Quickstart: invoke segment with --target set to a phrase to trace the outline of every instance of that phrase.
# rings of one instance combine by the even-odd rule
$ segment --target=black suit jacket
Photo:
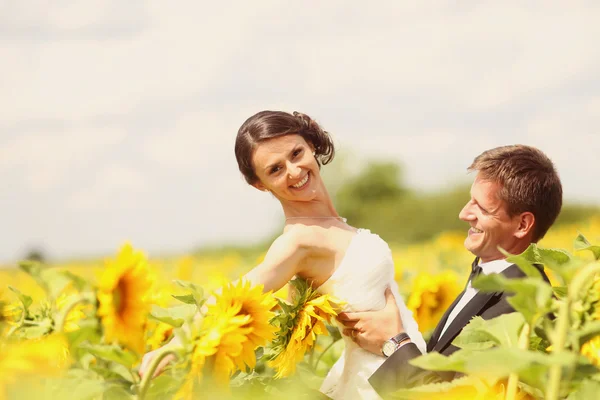
[[[479,316],[486,320],[515,311],[506,299],[512,294],[501,292],[494,292],[490,293],[478,292],[457,315],[441,337],[440,334],[452,310],[463,295],[464,290],[455,300],[445,313],[435,329],[427,346],[427,352],[435,351],[447,356],[459,349],[451,344],[454,339],[474,316]],[[421,355],[420,351],[414,343],[410,343],[403,346],[391,355],[368,380],[383,398],[386,393],[403,388],[408,388],[425,384],[452,380],[457,374],[453,372],[432,372],[410,365],[408,361]],[[502,275],[508,278],[522,278],[526,276],[517,265],[513,264],[503,271]],[[548,278],[540,267],[541,276],[548,282]]]

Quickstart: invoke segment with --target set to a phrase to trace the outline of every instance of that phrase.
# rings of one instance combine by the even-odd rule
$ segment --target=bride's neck
[[[303,217],[330,217],[328,216],[340,217],[336,210],[330,197],[325,190],[322,195],[311,201],[301,202],[282,202],[283,211],[286,218]]]

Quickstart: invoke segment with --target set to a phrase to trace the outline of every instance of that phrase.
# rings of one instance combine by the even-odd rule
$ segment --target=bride
[[[332,161],[335,151],[330,135],[307,115],[296,112],[262,111],[247,119],[238,131],[235,147],[235,153],[239,168],[248,183],[261,191],[269,192],[280,201],[285,217],[285,226],[282,234],[272,243],[263,262],[244,276],[254,284],[263,284],[265,292],[271,290],[276,291],[296,276],[306,279],[320,292],[332,294],[346,303],[343,311],[365,311],[382,309],[391,296],[399,310],[404,330],[424,353],[425,343],[414,319],[399,294],[394,278],[394,268],[389,246],[378,236],[367,230],[354,228],[338,215],[320,175],[320,167]],[[368,378],[386,360],[383,354],[377,356],[361,348],[349,336],[343,336],[345,344],[344,352],[326,377],[320,391],[334,399],[379,399],[378,395],[368,382]]]

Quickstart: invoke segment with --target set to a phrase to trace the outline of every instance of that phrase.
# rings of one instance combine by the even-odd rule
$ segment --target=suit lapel
[[[440,334],[450,314],[456,305],[462,297],[466,291],[463,290],[456,298],[452,304],[449,307],[434,330],[430,339],[427,346],[427,352],[430,352],[438,342]]]
[[[495,292],[488,293],[478,292],[465,306],[458,314],[445,331],[433,348],[433,350],[441,352],[440,350],[444,348],[461,331],[472,318],[477,315],[481,310],[497,293]]]
[[[448,343],[454,339],[458,334],[468,323],[473,317],[479,315],[481,311],[487,304],[491,300],[496,296],[500,294],[499,292],[478,292],[465,306],[459,313],[445,331],[443,336],[438,339],[436,343],[432,345],[432,349],[439,352],[446,347]],[[504,276],[511,279],[524,277],[525,275],[518,266],[513,264],[500,273]],[[436,328],[436,332],[442,329],[450,312],[447,312],[443,324],[441,322]]]

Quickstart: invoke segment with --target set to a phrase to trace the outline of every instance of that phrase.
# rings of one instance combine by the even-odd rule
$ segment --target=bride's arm
[[[301,262],[307,255],[310,247],[307,239],[309,234],[303,229],[298,227],[281,235],[273,242],[266,255],[263,262],[244,275],[243,279],[248,279],[253,285],[264,284],[264,292],[278,290],[291,280],[294,276],[300,272]]]

